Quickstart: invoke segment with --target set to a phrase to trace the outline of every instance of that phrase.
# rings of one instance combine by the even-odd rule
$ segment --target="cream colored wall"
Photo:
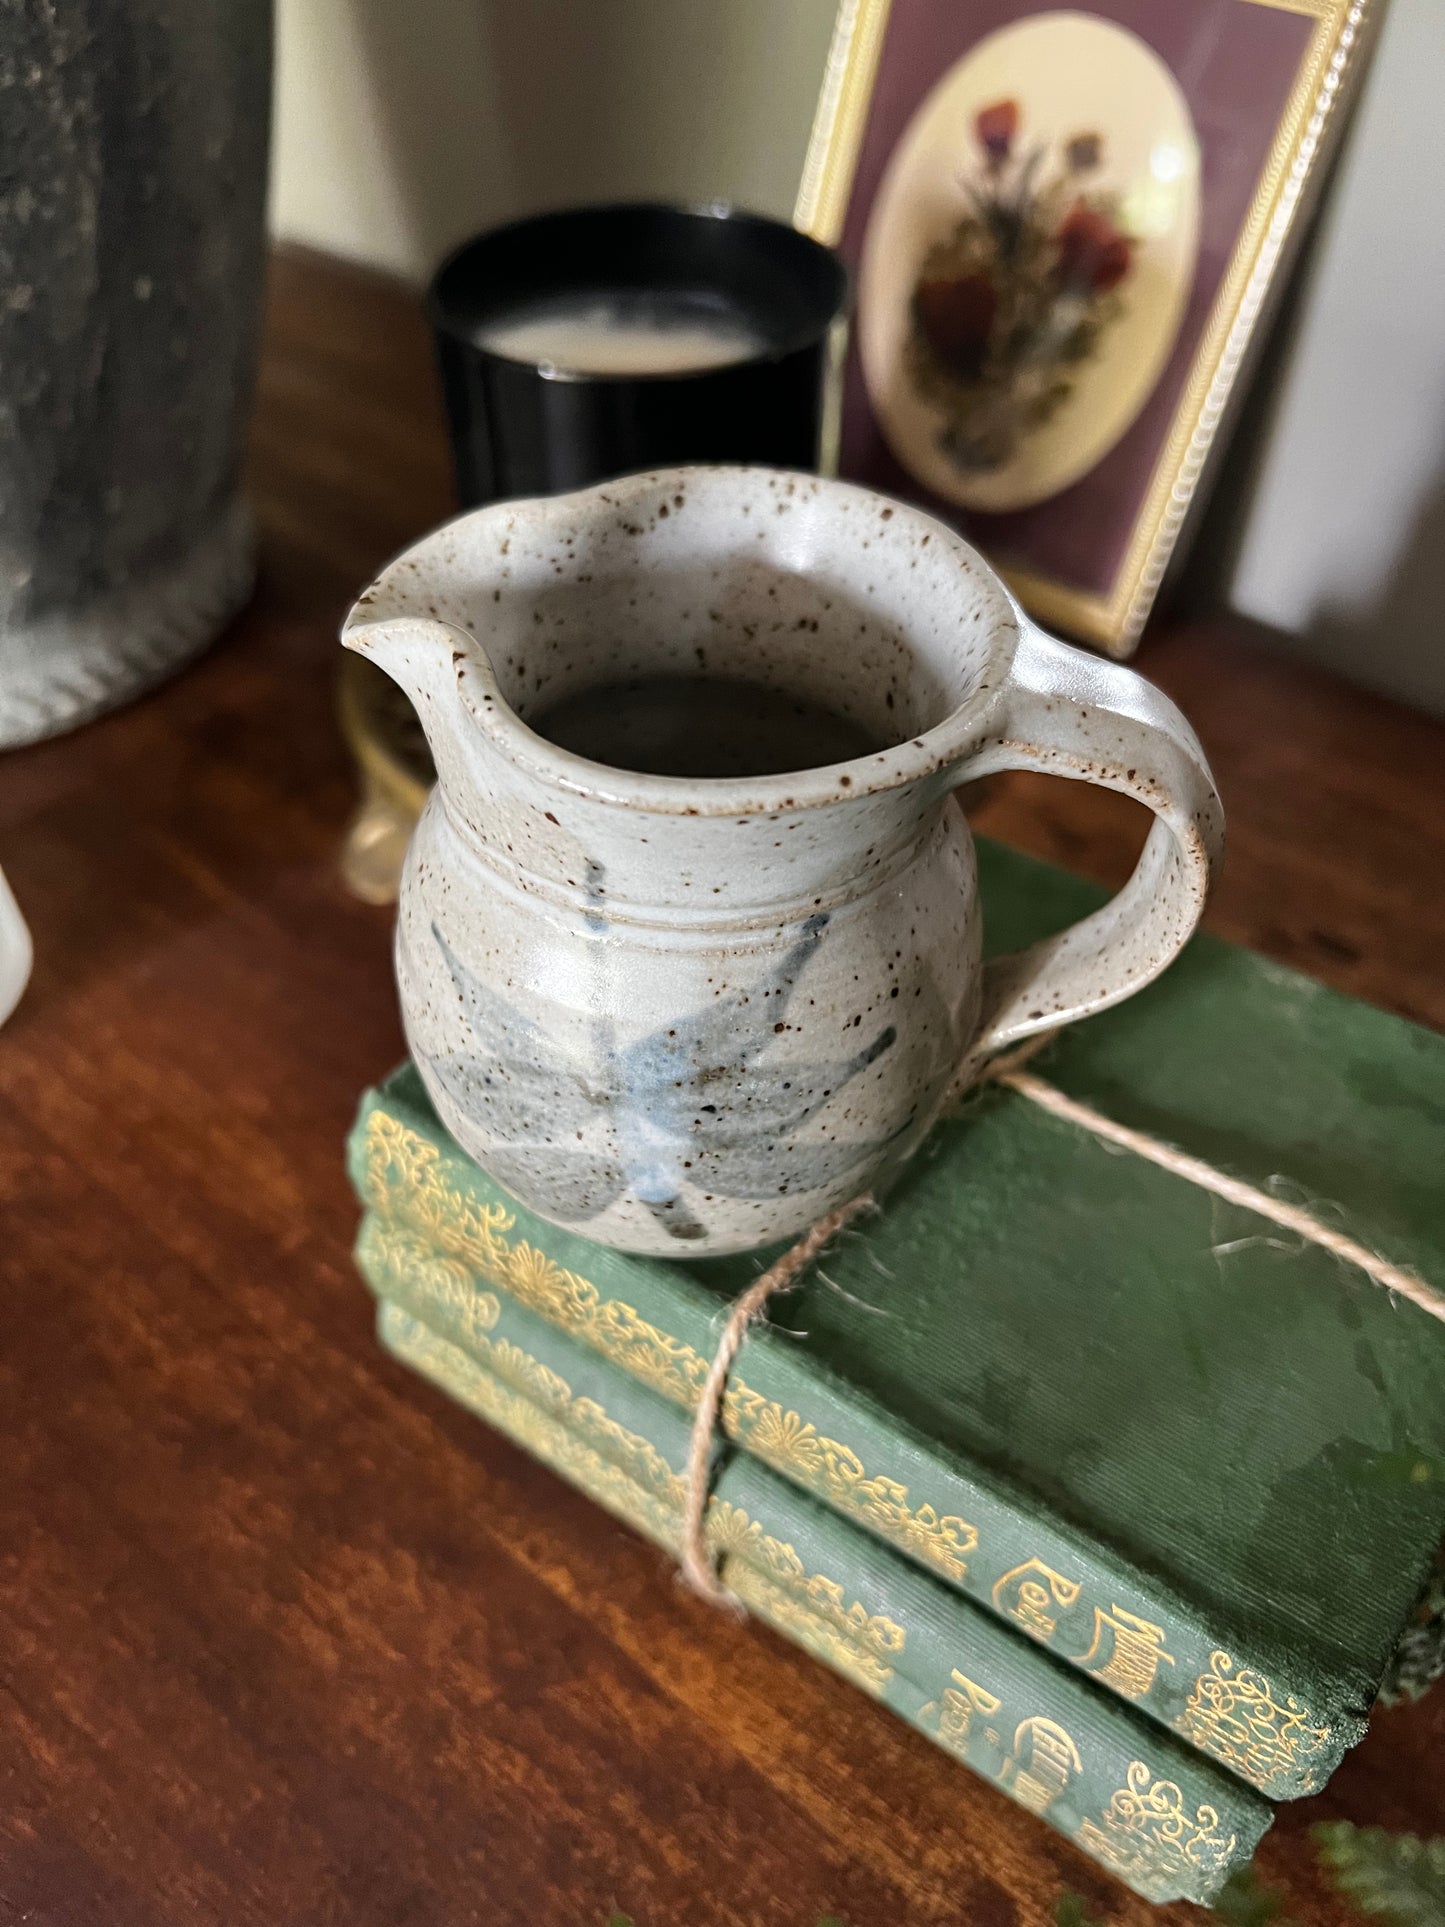
[[[1445,141],[1440,132],[1439,91],[1445,72],[1445,7],[1440,0],[1391,0],[1374,63],[1334,188],[1276,389],[1253,404],[1270,410],[1228,594],[1234,607],[1275,627],[1287,648],[1409,702],[1445,715],[1445,224]]]
[[[837,0],[280,0],[272,221],[276,233],[421,279],[449,247],[479,228],[544,206],[627,197],[726,200],[780,215],[790,213]]]

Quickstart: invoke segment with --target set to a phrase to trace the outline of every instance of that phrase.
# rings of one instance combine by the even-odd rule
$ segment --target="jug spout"
[[[399,684],[419,709],[427,697],[439,695],[447,682],[453,681],[454,656],[469,654],[471,639],[464,631],[436,618],[406,615],[368,619],[364,602],[354,608],[343,627],[341,639],[345,647],[373,661]]]
[[[458,672],[464,664],[490,684],[490,664],[468,632],[439,618],[408,615],[368,619],[364,602],[355,607],[342,630],[343,646],[373,661],[404,690],[414,706],[442,782],[465,758],[465,740],[472,732],[472,719],[459,689]]]

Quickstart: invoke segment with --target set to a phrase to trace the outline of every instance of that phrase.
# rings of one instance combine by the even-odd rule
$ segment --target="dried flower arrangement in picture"
[[[1010,460],[1027,435],[1049,419],[1073,391],[1080,369],[1095,353],[1101,337],[1121,316],[1135,242],[1121,227],[1116,196],[1088,183],[1102,162],[1102,136],[1085,130],[1066,139],[1052,162],[1048,142],[1020,145],[1020,104],[1008,98],[981,109],[973,126],[979,154],[962,180],[969,207],[948,235],[928,249],[913,292],[904,368],[919,394],[944,417],[938,444],[962,472],[993,471]]]

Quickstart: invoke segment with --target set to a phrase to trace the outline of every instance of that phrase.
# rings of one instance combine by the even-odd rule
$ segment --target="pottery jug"
[[[404,865],[395,961],[408,1044],[441,1118],[466,1152],[540,1216],[613,1247],[684,1258],[740,1251],[796,1235],[841,1201],[886,1184],[929,1129],[959,1068],[1133,994],[1165,967],[1195,927],[1222,847],[1220,805],[1197,739],[1175,707],[1136,674],[1043,636],[969,544],[927,514],[845,483],[761,469],[690,468],[633,477],[565,497],[494,504],[445,525],[392,563],[349,613],[342,640],[393,675],[415,702],[439,772]],[[1024,767],[1091,782],[1138,797],[1156,816],[1133,877],[1106,907],[1032,949],[983,964],[974,853],[955,789],[966,780]],[[600,743],[636,693],[686,692],[682,773],[618,766],[534,729],[595,692]],[[848,731],[846,758],[793,769],[775,752],[760,773],[708,774],[742,688]]]

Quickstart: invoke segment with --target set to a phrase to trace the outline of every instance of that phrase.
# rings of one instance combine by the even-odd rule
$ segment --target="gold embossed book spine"
[[[1234,1867],[1248,1859],[1272,1814],[1262,1797],[1045,1654],[896,1553],[889,1552],[746,1454],[720,1449],[706,1528],[725,1582],[749,1611],[891,1709],[1153,1901],[1186,1898],[1207,1904]],[[447,1259],[395,1224],[369,1216],[357,1247],[360,1268],[380,1300],[379,1331],[384,1346],[622,1519],[673,1553],[679,1539],[688,1430],[685,1417],[661,1397],[493,1292],[475,1289]]]

